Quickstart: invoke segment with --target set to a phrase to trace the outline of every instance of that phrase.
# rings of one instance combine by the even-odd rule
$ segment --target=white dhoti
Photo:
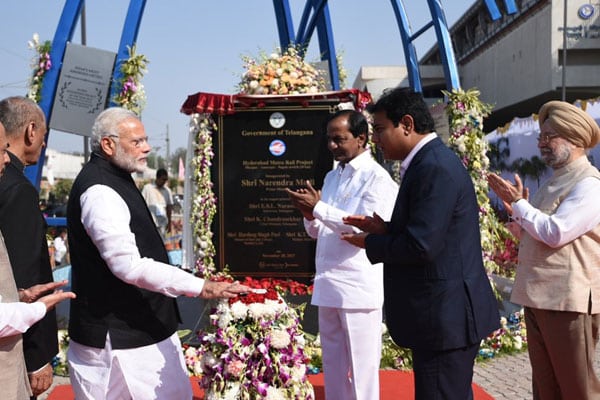
[[[168,338],[156,344],[130,349],[113,349],[108,334],[104,349],[100,349],[87,346],[71,341],[67,355],[71,382],[77,400],[151,400],[192,399],[192,392],[181,345],[176,332]]]
[[[379,369],[381,354],[381,335],[382,309],[359,310],[334,308],[319,306],[319,328],[322,353],[326,400],[374,400],[379,399]]]

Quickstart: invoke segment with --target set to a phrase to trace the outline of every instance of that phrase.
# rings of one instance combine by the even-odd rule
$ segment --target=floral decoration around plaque
[[[36,53],[31,62],[32,72],[29,82],[29,87],[27,97],[39,104],[41,98],[41,93],[46,72],[52,67],[52,63],[50,55],[51,45],[51,41],[47,40],[41,43],[38,33],[34,33],[33,37],[28,43],[28,47]]]
[[[120,66],[121,77],[117,84],[119,88],[118,93],[113,97],[113,102],[139,115],[141,114],[146,104],[146,97],[143,84],[141,82],[143,77],[147,70],[148,59],[142,54],[136,53],[136,45],[131,46],[127,46],[129,56]]]

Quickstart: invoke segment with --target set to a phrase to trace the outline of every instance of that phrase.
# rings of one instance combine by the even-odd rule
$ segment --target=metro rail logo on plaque
[[[271,154],[278,157],[284,154],[286,150],[286,146],[284,142],[282,140],[276,139],[271,142],[269,146],[269,150]]]

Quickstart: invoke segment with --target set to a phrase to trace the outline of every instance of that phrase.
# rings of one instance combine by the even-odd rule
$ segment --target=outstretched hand
[[[385,234],[387,231],[387,227],[385,223],[381,217],[377,213],[373,213],[373,216],[354,215],[348,216],[343,218],[343,222],[347,225],[350,225],[356,227],[361,230],[368,233],[381,234]]]
[[[42,284],[38,284],[26,289],[19,289],[19,301],[23,302],[30,303],[37,301],[40,297],[47,293],[55,290],[68,284],[68,280],[64,280],[56,282],[50,282]]]
[[[53,293],[40,297],[37,301],[45,304],[47,311],[54,307],[63,300],[76,298],[75,293],[71,292],[63,292],[62,290],[58,290]]]
[[[221,298],[232,298],[242,294],[251,292],[253,290],[249,287],[241,284],[237,281],[233,282],[221,282],[206,280],[204,283],[203,288],[201,292],[199,297],[204,299]]]
[[[387,227],[384,221],[377,213],[373,213],[373,216],[355,215],[348,216],[343,218],[343,222],[347,225],[353,226],[364,232],[354,233],[355,232],[342,233],[341,239],[344,240],[353,245],[361,248],[365,248],[365,240],[368,235],[372,233],[375,234],[385,234],[387,231]]]

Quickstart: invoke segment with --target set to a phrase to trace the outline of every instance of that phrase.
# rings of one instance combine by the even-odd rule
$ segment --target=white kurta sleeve
[[[88,188],[80,197],[81,213],[81,221],[92,241],[98,249],[101,256],[113,274],[120,279],[138,287],[160,293],[172,297],[183,295],[194,297],[198,296],[203,288],[204,280],[196,277],[178,268],[147,258],[142,258],[136,245],[134,236],[129,227],[131,217],[125,201],[111,188],[105,185],[95,185]]]
[[[520,200],[513,204],[513,220],[519,223],[524,230],[537,240],[542,242],[553,248],[560,247],[584,234],[600,224],[600,203],[598,199],[600,195],[600,180],[591,177],[584,179],[577,183],[552,215],[545,214],[533,206],[527,200]]]
[[[23,333],[30,327],[44,317],[46,313],[46,308],[45,304],[41,302],[27,303],[20,302],[2,303],[0,301],[0,337],[5,337]]]

